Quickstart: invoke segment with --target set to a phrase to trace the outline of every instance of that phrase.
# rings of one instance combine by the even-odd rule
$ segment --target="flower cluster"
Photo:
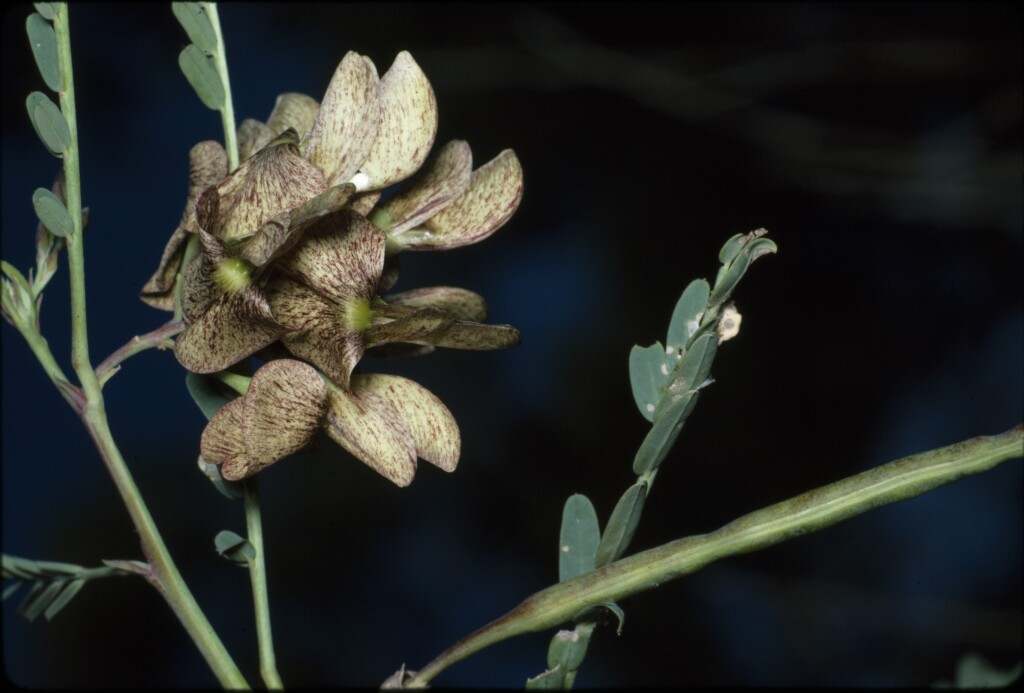
[[[302,94],[281,94],[267,122],[246,119],[238,130],[241,165],[229,173],[226,153],[217,142],[202,142],[191,149],[189,194],[184,215],[166,247],[158,269],[142,290],[141,300],[162,310],[180,308],[186,327],[175,343],[176,358],[194,373],[217,373],[255,354],[266,362],[253,376],[246,394],[220,408],[202,435],[201,454],[230,480],[242,479],[305,447],[320,427],[355,456],[401,487],[411,483],[419,457],[449,472],[456,467],[461,445],[457,426],[449,410],[424,387],[399,376],[355,373],[355,367],[369,350],[401,355],[423,354],[438,346],[482,351],[516,346],[521,336],[512,326],[482,324],[487,309],[482,297],[464,289],[442,286],[388,294],[398,278],[397,254],[407,250],[444,250],[480,241],[502,226],[516,210],[522,194],[522,168],[510,149],[473,171],[470,147],[458,139],[445,145],[427,161],[437,130],[436,100],[426,77],[408,52],[401,52],[381,78],[370,58],[349,52],[340,63],[321,102]],[[400,190],[382,202],[382,190],[409,179]]]

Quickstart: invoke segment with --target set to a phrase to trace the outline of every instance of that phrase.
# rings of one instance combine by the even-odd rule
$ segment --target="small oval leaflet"
[[[30,94],[25,102],[29,116],[35,130],[40,139],[50,152],[56,156],[61,157],[67,152],[70,147],[71,138],[67,123],[57,105],[47,96],[41,92],[35,91]]]
[[[30,43],[37,66],[47,86],[54,91],[59,91],[60,85],[60,74],[55,33],[52,24],[39,14],[33,13],[28,18],[26,22],[26,28]]]
[[[51,192],[43,188],[37,188],[32,197],[33,206],[39,219],[50,233],[57,237],[66,238],[72,236],[74,231],[71,218],[62,202]]]
[[[564,507],[560,536],[559,567],[559,580],[563,582],[592,571],[595,567],[595,558],[600,536],[598,520],[592,504],[586,496],[581,494],[574,494],[568,498]]]
[[[636,531],[646,498],[647,483],[642,481],[629,487],[617,503],[607,524],[599,544],[595,560],[596,567],[601,567],[616,560],[623,555]]]
[[[172,11],[192,42],[201,50],[207,53],[213,53],[217,46],[217,39],[208,15],[199,3],[191,2],[172,2]]]
[[[190,44],[179,54],[179,65],[186,78],[204,105],[213,110],[218,110],[222,108],[225,100],[225,94],[222,82],[214,64],[213,58],[194,44]]]
[[[255,549],[250,542],[237,534],[227,530],[218,533],[215,537],[215,547],[219,555],[227,559],[240,565],[245,566],[256,557]]]
[[[56,15],[56,10],[53,3],[45,2],[32,3],[34,7],[39,14],[43,16],[46,20],[53,21]]]
[[[663,394],[662,388],[666,385],[668,374],[666,363],[665,349],[659,341],[648,347],[633,346],[629,356],[629,371],[631,386],[636,405],[645,419],[653,422],[654,411]]]
[[[699,323],[700,319],[705,311],[710,293],[710,287],[705,280],[699,279],[691,282],[682,293],[673,312],[668,331],[666,346],[676,350],[683,349],[696,331],[697,325],[691,323]],[[669,368],[673,368],[676,363],[670,363]]]

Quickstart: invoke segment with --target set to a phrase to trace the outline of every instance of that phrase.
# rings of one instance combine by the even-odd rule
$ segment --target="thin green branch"
[[[67,209],[74,229],[67,239],[69,272],[71,277],[72,337],[72,363],[85,395],[85,406],[79,413],[110,473],[140,536],[143,551],[159,582],[154,583],[191,636],[220,682],[226,687],[245,688],[247,684],[188,589],[169,553],[114,441],[108,424],[99,380],[91,365],[88,352],[83,241],[77,131],[68,12],[67,3],[57,3],[53,24],[56,37],[61,79],[60,106],[70,133],[70,145],[64,159]]]
[[[81,415],[85,407],[86,401],[83,391],[69,381],[54,356],[47,341],[33,325],[19,323],[15,325],[43,368],[46,374],[65,400],[77,414]]]
[[[173,346],[172,338],[181,332],[184,328],[184,323],[172,320],[153,331],[140,336],[135,336],[127,343],[107,357],[96,369],[96,375],[101,386],[120,370],[120,364],[132,356],[152,348],[166,349]]]
[[[268,689],[283,689],[283,683],[277,670],[273,642],[267,586],[265,555],[259,499],[258,478],[252,477],[243,482],[245,510],[248,540],[255,550],[255,558],[248,563],[254,601],[254,612],[256,620],[261,677]]]
[[[946,447],[908,456],[749,514],[709,534],[686,537],[615,562],[573,580],[560,583],[532,595],[513,610],[453,645],[407,682],[404,687],[422,687],[449,666],[486,647],[510,637],[558,626],[589,606],[608,600],[618,600],[694,572],[714,561],[737,554],[758,550],[826,527],[882,505],[908,499],[961,478],[989,470],[1003,461],[1024,456],[1024,423],[1000,435],[977,437]]]

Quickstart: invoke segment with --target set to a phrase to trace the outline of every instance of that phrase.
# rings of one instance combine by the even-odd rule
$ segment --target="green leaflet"
[[[709,308],[715,308],[726,301],[747,270],[754,260],[763,255],[777,252],[777,246],[772,240],[762,237],[766,232],[763,228],[741,236],[740,241],[736,241],[736,237],[730,240],[722,250],[722,257],[732,256],[729,261],[724,263],[716,278],[715,286],[708,301]]]
[[[216,69],[213,58],[194,44],[190,44],[179,54],[179,65],[186,78],[204,105],[213,110],[219,110],[225,105],[225,91],[219,75]]]
[[[581,494],[574,494],[568,498],[564,507],[559,544],[559,581],[566,581],[595,570],[595,558],[600,537],[600,533],[597,516],[592,504],[586,496]]]
[[[695,334],[706,307],[710,293],[710,288],[706,280],[701,279],[690,282],[680,297],[673,312],[668,331],[666,349],[673,349],[677,362],[687,343]],[[676,364],[669,360],[669,370]]]
[[[42,2],[35,3],[32,3],[37,12],[45,19],[49,21],[53,21],[56,14],[54,3]]]
[[[85,584],[85,580],[80,578],[68,581],[62,581],[64,587],[57,592],[52,600],[42,613],[47,620],[51,620],[55,616],[73,599]]]
[[[676,440],[685,420],[689,415],[696,403],[698,396],[696,390],[681,395],[676,399],[666,398],[670,403],[665,407],[663,415],[656,418],[654,423],[637,452],[633,465],[633,472],[639,476],[657,468],[665,458]]]
[[[38,218],[50,233],[61,238],[67,238],[73,235],[73,224],[70,215],[61,200],[50,191],[43,188],[37,188],[32,197],[32,203]]]
[[[41,92],[34,91],[27,97],[26,106],[32,125],[40,139],[50,152],[56,156],[61,157],[70,149],[71,137],[66,120],[57,105],[47,96]]]
[[[39,14],[33,13],[28,18],[26,22],[26,28],[32,50],[38,69],[46,84],[52,91],[56,92],[60,90],[60,74],[55,33],[52,24]]]
[[[191,2],[172,2],[172,11],[192,42],[201,50],[209,54],[215,53],[218,44],[215,32],[207,14],[199,3]]]
[[[255,559],[256,555],[255,549],[250,542],[237,534],[227,530],[223,530],[216,535],[214,542],[217,553],[223,557],[239,565],[246,566]]]
[[[666,365],[665,349],[659,341],[654,344],[645,348],[638,345],[633,346],[629,358],[629,371],[632,390],[636,404],[642,415],[649,421],[653,421],[654,412],[663,394],[663,388],[667,382],[668,367]]]
[[[596,567],[600,567],[616,560],[622,556],[632,539],[640,518],[646,497],[648,483],[641,481],[629,487],[617,503],[613,511],[599,543],[595,560]]]

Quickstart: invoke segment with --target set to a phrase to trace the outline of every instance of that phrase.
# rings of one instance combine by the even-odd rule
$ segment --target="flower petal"
[[[205,141],[197,144],[190,150],[189,192],[181,221],[173,233],[166,246],[157,270],[143,288],[140,294],[141,300],[154,307],[169,311],[174,309],[174,299],[173,295],[174,283],[184,257],[189,233],[195,231],[195,213],[194,208],[196,200],[203,190],[218,183],[227,175],[227,156],[220,144],[214,141]]]
[[[433,307],[411,308],[392,303],[374,308],[375,315],[394,319],[390,322],[373,324],[366,330],[364,337],[367,347],[375,347],[395,342],[405,342],[468,350],[497,350],[517,346],[521,340],[521,333],[510,325],[491,325],[453,319],[451,314]]]
[[[384,261],[385,236],[383,232],[360,215],[347,208],[326,217],[305,232],[302,242],[276,264],[279,268],[308,285],[335,303],[346,304],[357,298],[370,299],[376,292]]]
[[[518,346],[521,341],[521,333],[511,325],[503,324],[494,325],[463,321],[454,321],[449,324],[440,328],[430,335],[425,341],[436,346],[466,350],[484,351],[505,349]]]
[[[384,301],[390,305],[397,305],[415,308],[430,307],[442,310],[459,320],[478,322],[485,320],[487,315],[487,308],[486,303],[482,296],[462,288],[443,286],[416,289],[389,295],[384,297]]]
[[[249,237],[244,239],[238,249],[238,257],[245,260],[258,269],[264,268],[273,259],[287,252],[299,239],[299,234],[291,234],[291,217],[290,212],[282,212],[262,225],[256,233]]]
[[[361,397],[332,386],[329,390],[329,407],[325,420],[327,434],[358,459],[400,487],[409,486],[416,472],[416,448],[412,433],[405,424],[400,414],[388,400],[372,392],[366,392]]]
[[[381,79],[379,85],[381,120],[373,145],[359,168],[365,179],[365,183],[357,186],[362,190],[383,188],[407,178],[418,170],[427,157],[436,135],[438,115],[434,92],[424,73],[407,51],[401,51]]]
[[[295,356],[311,362],[343,388],[349,388],[349,378],[355,366],[363,356],[364,348],[361,335],[345,327],[341,309],[320,296],[317,292],[284,276],[277,276],[267,286],[267,293],[275,318],[289,331],[281,337],[282,344]]]
[[[299,155],[297,148],[297,135],[292,131],[287,131],[250,158],[216,187],[220,200],[217,222],[207,230],[225,240],[252,235],[268,220],[281,212],[290,210],[328,189],[322,173]]]
[[[400,317],[385,323],[372,324],[365,332],[365,341],[368,348],[396,342],[430,343],[432,336],[454,321],[452,317],[443,311],[427,308],[410,310]],[[380,312],[388,311],[389,305]]]
[[[399,376],[378,374],[354,375],[352,379],[353,391],[357,397],[365,399],[369,393],[374,393],[389,402],[398,412],[413,438],[417,455],[447,472],[455,471],[459,458],[461,445],[459,429],[454,417],[441,401],[424,387],[413,381]]]
[[[237,131],[237,135],[240,160],[243,162],[262,149],[274,138],[275,133],[265,124],[252,118],[243,120]]]
[[[227,154],[223,147],[216,141],[209,140],[198,143],[190,151],[189,201],[193,202],[203,190],[218,183],[228,175],[228,167]]]
[[[208,462],[222,465],[222,475],[229,480],[239,480],[257,473],[277,461],[300,450],[307,445],[319,428],[328,406],[328,387],[315,369],[302,362],[284,359],[267,363],[256,372],[244,397],[229,403],[216,413],[204,431],[201,442],[201,453]]]
[[[179,225],[170,238],[163,252],[158,268],[143,287],[140,293],[140,299],[147,304],[155,308],[170,311],[174,311],[174,297],[173,292],[175,279],[184,259],[185,253],[190,235],[183,225]]]
[[[427,169],[421,172],[407,187],[379,207],[375,214],[387,213],[384,229],[394,238],[403,232],[420,224],[443,209],[466,191],[470,183],[472,167],[472,154],[468,144],[461,140],[453,140],[440,149]],[[373,221],[378,224],[378,217],[370,216]]]
[[[521,165],[512,150],[505,150],[492,161],[472,173],[470,185],[466,192],[443,210],[430,218],[420,227],[406,231],[395,239],[403,248],[414,250],[448,249],[474,243],[486,238],[508,221],[519,205],[523,189]]]
[[[190,323],[177,339],[174,348],[177,359],[187,369],[196,373],[211,373],[223,370],[277,340],[283,329],[273,326],[273,317],[265,297],[256,287],[249,286],[232,295],[223,293],[213,300],[198,319]]]
[[[209,421],[201,436],[200,453],[204,460],[211,464],[233,464],[234,459],[247,457],[245,414],[244,397],[238,397],[222,406]]]
[[[289,212],[283,212],[267,222],[251,237],[243,239],[238,255],[258,268],[263,268],[274,260],[288,252],[300,239],[304,230],[325,216],[340,210],[347,204],[355,190],[353,184],[344,184],[329,188],[322,193]]]
[[[328,186],[349,181],[359,168],[373,145],[381,119],[378,86],[379,81],[376,69],[370,59],[350,51],[345,56],[334,73],[312,127],[306,150],[306,158],[323,172]]]
[[[367,191],[356,195],[353,199],[350,205],[353,210],[364,216],[370,213],[381,197],[381,191]]]
[[[213,261],[201,255],[195,258],[185,269],[182,276],[181,295],[181,304],[183,316],[187,323],[198,320],[211,303],[222,293],[214,283],[213,276],[216,267]]]
[[[319,103],[313,98],[307,95],[299,93],[286,93],[278,96],[267,123],[269,129],[275,136],[290,128],[294,129],[301,139],[304,135],[310,132],[319,109]]]

